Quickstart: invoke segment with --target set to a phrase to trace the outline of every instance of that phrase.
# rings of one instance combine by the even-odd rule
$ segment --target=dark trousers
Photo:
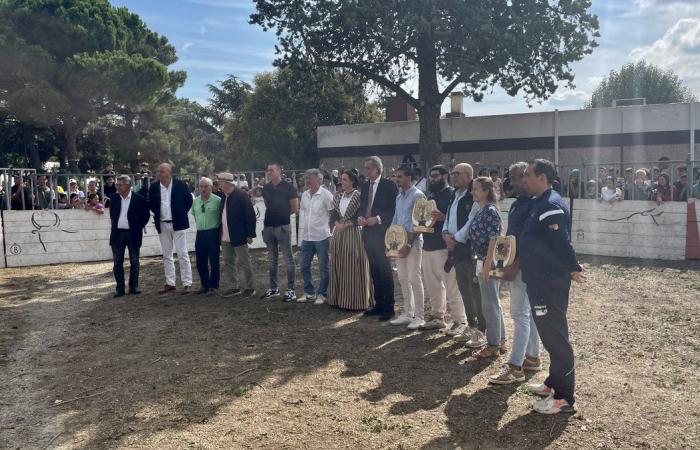
[[[390,260],[386,255],[384,239],[384,228],[377,229],[363,229],[362,236],[369,264],[371,278],[374,287],[375,303],[375,309],[388,314],[394,314],[394,283]]]
[[[469,327],[473,328],[477,328],[482,332],[486,332],[486,323],[483,315],[482,308],[481,290],[476,275],[476,269],[471,254],[469,243],[463,244],[458,243],[454,253],[455,263],[455,269],[458,287],[464,303],[466,315]]]
[[[135,246],[132,242],[131,234],[129,230],[118,230],[114,244],[112,247],[113,257],[113,272],[116,283],[116,290],[123,293],[125,290],[124,267],[123,269],[125,251],[128,247],[129,253],[130,268],[129,277],[129,289],[134,290],[138,288],[139,268],[139,259],[140,247]]]
[[[212,289],[218,289],[220,277],[220,234],[219,229],[212,229],[208,230],[198,230],[196,234],[195,245],[196,265],[200,280],[203,288]]]
[[[549,375],[543,383],[555,391],[554,399],[565,399],[571,406],[575,401],[574,397],[575,383],[574,354],[569,339],[567,316],[568,303],[571,280],[560,278],[551,280],[544,283],[527,283],[527,290],[533,317],[543,345],[550,356],[550,368]]]

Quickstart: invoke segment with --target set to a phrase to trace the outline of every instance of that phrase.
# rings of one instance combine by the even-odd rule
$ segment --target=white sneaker
[[[296,301],[297,302],[299,303],[312,302],[316,300],[316,295],[314,294],[305,294],[302,296],[297,298]]]
[[[323,295],[319,294],[316,298],[314,302],[314,305],[321,305],[327,303],[327,298]]]
[[[473,328],[466,326],[468,327],[465,327],[463,332],[454,336],[453,339],[458,342],[467,342],[471,340],[472,336],[479,329],[475,328]]]
[[[421,326],[425,324],[425,320],[418,318],[414,318],[406,327],[410,330],[416,330],[420,328]]]
[[[539,396],[546,397],[553,395],[554,391],[553,389],[547,386],[543,383],[538,384],[531,384],[527,385],[527,389],[531,394]]]
[[[392,325],[394,325],[401,326],[410,324],[413,320],[412,318],[407,316],[403,314],[402,314],[388,322]]]
[[[444,331],[444,332],[447,336],[451,336],[453,337],[464,334],[465,332],[469,330],[468,326],[466,324],[462,323],[454,323],[450,329]]]
[[[538,400],[533,403],[533,409],[537,412],[549,415],[560,413],[567,413],[572,414],[577,412],[577,407],[575,403],[571,406],[565,399],[554,399],[552,395]]]
[[[472,332],[471,339],[465,343],[465,346],[469,348],[480,348],[486,346],[486,339],[485,335],[478,329]]]

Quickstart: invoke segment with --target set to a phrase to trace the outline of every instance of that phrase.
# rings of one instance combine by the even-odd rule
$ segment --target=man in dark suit
[[[390,225],[394,216],[398,191],[396,184],[382,177],[383,165],[380,158],[373,156],[365,159],[363,167],[367,180],[361,187],[360,217],[358,217],[358,225],[362,226],[362,236],[369,262],[375,297],[375,307],[365,312],[366,316],[378,315],[380,321],[390,320],[394,314],[394,282],[390,262],[385,252],[384,238],[387,229]]]
[[[187,245],[187,230],[189,226],[188,213],[193,203],[193,198],[186,184],[182,181],[173,178],[171,165],[163,162],[158,168],[158,180],[150,185],[148,197],[149,208],[153,212],[155,226],[159,236],[163,254],[164,269],[166,281],[163,287],[158,293],[162,294],[167,292],[176,290],[176,275],[173,257],[173,248],[177,251],[179,262],[181,280],[183,285],[183,290],[186,294],[191,290],[192,280],[192,272]]]
[[[128,248],[130,263],[129,294],[139,294],[138,286],[139,270],[139,258],[140,248],[142,244],[143,230],[150,218],[147,202],[145,198],[131,190],[131,180],[129,176],[123,175],[118,177],[116,185],[117,193],[113,194],[110,200],[110,213],[111,223],[110,244],[112,248],[114,264],[113,271],[116,283],[116,292],[113,297],[122,297],[125,293],[124,267],[123,269],[125,249]]]

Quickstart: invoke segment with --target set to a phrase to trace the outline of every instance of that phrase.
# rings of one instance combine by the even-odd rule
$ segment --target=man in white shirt
[[[301,241],[301,271],[303,278],[305,295],[296,301],[301,302],[312,301],[316,304],[322,304],[326,302],[327,292],[329,281],[329,243],[331,234],[329,222],[330,218],[329,214],[333,207],[333,195],[326,189],[322,189],[323,176],[319,169],[308,169],[305,174],[305,178],[307,189],[301,196],[299,223],[299,234]],[[319,263],[320,280],[318,290],[314,288],[311,270],[311,263],[315,254]]]

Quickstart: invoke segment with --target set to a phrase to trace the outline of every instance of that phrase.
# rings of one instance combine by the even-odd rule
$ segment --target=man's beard
[[[445,182],[441,180],[442,181],[436,182],[430,182],[428,186],[430,192],[433,193],[438,193],[443,190],[446,186]]]

